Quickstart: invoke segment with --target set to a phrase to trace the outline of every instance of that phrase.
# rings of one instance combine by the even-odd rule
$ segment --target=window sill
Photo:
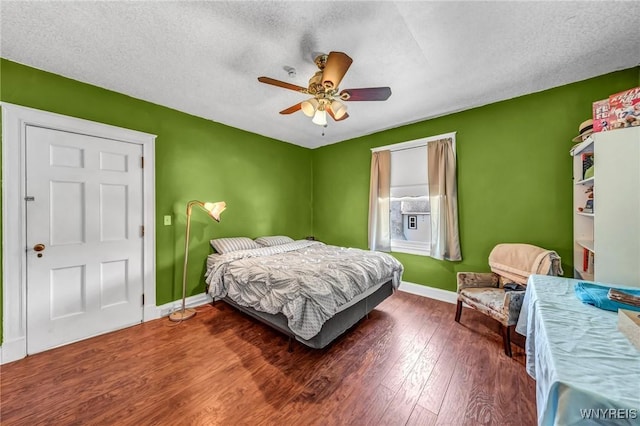
[[[392,241],[391,246],[391,251],[394,252],[410,254],[424,256],[430,256],[430,247],[424,243],[413,242],[409,241]]]

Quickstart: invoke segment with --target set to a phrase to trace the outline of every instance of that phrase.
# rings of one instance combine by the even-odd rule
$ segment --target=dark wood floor
[[[70,424],[165,425],[263,424],[306,425],[535,425],[535,382],[525,373],[523,349],[513,344],[513,359],[504,356],[497,323],[469,309],[464,309],[461,325],[454,322],[455,305],[398,292],[325,350],[311,350],[296,343],[293,353],[286,352],[288,339],[221,302],[200,308],[195,318],[176,325],[165,318],[52,350],[1,366],[0,422],[4,425]]]

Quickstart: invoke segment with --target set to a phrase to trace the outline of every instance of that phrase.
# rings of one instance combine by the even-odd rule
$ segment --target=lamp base
[[[178,322],[190,319],[191,318],[196,315],[196,310],[194,309],[188,308],[188,309],[177,311],[169,315],[169,318],[171,321]]]

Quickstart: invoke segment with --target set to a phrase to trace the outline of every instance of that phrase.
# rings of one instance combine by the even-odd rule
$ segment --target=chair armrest
[[[505,312],[508,312],[508,324],[512,325],[517,323],[525,295],[525,291],[505,291],[504,306],[503,304]]]
[[[487,287],[496,288],[498,287],[499,277],[497,274],[491,272],[487,273],[457,272],[457,290],[459,293],[462,289],[469,288],[476,288]]]

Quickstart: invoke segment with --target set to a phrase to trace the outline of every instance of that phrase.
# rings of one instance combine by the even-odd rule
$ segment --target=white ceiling
[[[19,2],[0,0],[0,55],[4,58],[112,90],[241,129],[302,146],[314,148],[414,122],[526,94],[634,66],[640,62],[640,2],[371,2],[189,1],[175,2],[79,1]],[[257,77],[266,76],[305,87],[317,68],[313,62],[316,52],[344,51],[354,60],[340,88],[390,86],[393,95],[385,102],[348,102],[350,119],[339,122],[330,121],[325,133],[301,112],[282,116],[278,112],[309,97],[302,94],[257,82]],[[294,67],[298,74],[290,79],[285,68]]]

